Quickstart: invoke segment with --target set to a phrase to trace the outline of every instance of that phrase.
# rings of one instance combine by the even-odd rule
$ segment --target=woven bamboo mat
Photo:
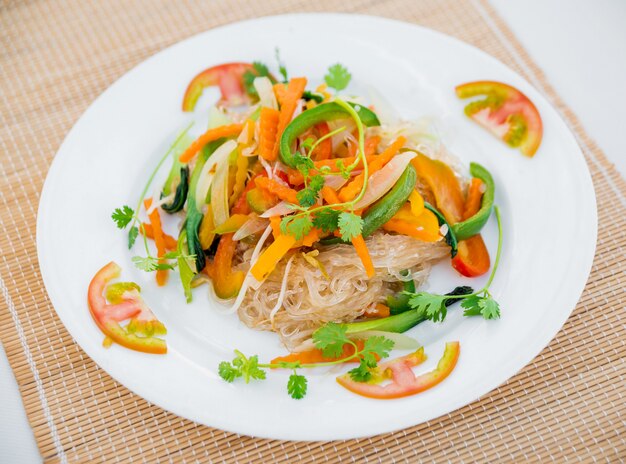
[[[133,1],[111,0],[102,2],[34,0],[14,2],[0,1],[0,193],[0,335],[20,387],[22,397],[42,455],[47,462],[166,462],[170,461],[307,462],[335,461],[372,462],[545,462],[549,461],[616,462],[626,459],[625,395],[626,369],[625,320],[626,184],[589,137],[490,6],[477,0],[345,0],[339,4],[327,0],[215,1]],[[516,376],[478,401],[431,422],[395,433],[360,440],[304,443],[254,439],[198,425],[152,406],[114,381],[82,352],[57,318],[41,282],[35,250],[35,219],[40,191],[51,160],[66,133],[97,95],[133,66],[163,48],[189,36],[221,24],[264,15],[311,10],[358,12],[410,21],[450,34],[485,50],[526,77],[559,109],[577,136],[591,171],[599,206],[599,238],[593,270],[578,306],[551,344]]]

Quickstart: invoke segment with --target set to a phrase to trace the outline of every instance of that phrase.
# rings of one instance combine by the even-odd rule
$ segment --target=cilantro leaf
[[[420,315],[434,322],[443,321],[447,314],[447,309],[445,303],[445,296],[433,294],[426,292],[419,292],[417,293],[409,293],[410,297],[409,304],[413,309],[417,310]]]
[[[333,88],[338,91],[345,89],[348,85],[350,81],[352,76],[345,67],[338,63],[328,68],[328,73],[324,77],[325,82],[329,87]]]
[[[288,73],[286,67],[282,61],[280,57],[280,51],[278,47],[276,47],[275,50],[275,57],[279,67],[279,71],[282,77],[284,82],[288,82]]]
[[[263,380],[266,378],[266,372],[262,369],[258,367],[258,356],[254,355],[246,360],[242,358],[242,367],[241,365],[242,374],[246,383],[249,383],[250,379],[254,379]]]
[[[365,353],[377,355],[381,359],[389,356],[389,352],[394,348],[395,342],[383,336],[373,336],[365,340],[363,350],[361,350]]]
[[[296,194],[297,199],[301,206],[306,207],[310,207],[314,205],[317,201],[319,196],[320,191],[324,185],[324,180],[323,176],[317,175],[310,178],[308,186],[301,190]]]
[[[350,176],[351,169],[350,171],[344,164],[344,161],[341,159],[337,159],[335,163],[335,164],[337,168],[340,172],[340,174],[343,178],[348,179]]]
[[[318,228],[325,232],[331,232],[335,231],[338,227],[338,221],[340,212],[331,208],[325,208],[317,211],[313,217],[313,225]]]
[[[302,239],[302,238],[309,233],[313,226],[311,218],[307,214],[300,216],[290,216],[284,217],[281,221],[280,227],[283,234],[288,234],[294,236],[298,240]]]
[[[295,372],[290,375],[287,386],[287,390],[290,396],[295,399],[302,399],[306,395],[307,391],[307,380],[305,376],[299,375]]]
[[[340,212],[338,219],[338,225],[341,235],[342,239],[345,241],[351,241],[355,237],[361,234],[363,226],[363,222],[362,218],[357,215],[353,213],[345,212]]]
[[[235,367],[229,362],[224,361],[219,364],[218,372],[221,378],[230,383],[234,381],[237,378],[242,376],[242,373],[240,369]]]
[[[490,296],[483,296],[473,295],[468,297],[462,301],[461,306],[465,308],[464,315],[467,316],[479,316],[479,315],[488,320],[492,319],[496,319],[500,317],[500,311],[499,304]]]
[[[248,70],[243,74],[243,78],[244,86],[246,93],[252,96],[258,96],[257,92],[254,86],[254,79],[257,77],[264,77],[262,76],[270,77],[269,70],[266,65],[261,62],[256,61],[252,63],[254,71]]]
[[[296,167],[304,176],[308,176],[310,171],[315,167],[313,160],[309,157],[297,152],[293,154],[294,160]]]
[[[370,367],[365,360],[361,360],[361,361],[358,367],[352,369],[347,373],[350,375],[351,379],[357,382],[366,382],[371,379],[372,375],[371,372]]]
[[[335,358],[339,357],[343,352],[343,347],[345,343],[350,343],[349,339],[346,335],[347,328],[344,324],[340,324],[329,322],[315,331],[311,336],[316,347],[322,350],[324,356]]]
[[[126,205],[121,208],[116,208],[113,212],[111,216],[116,225],[119,229],[123,229],[134,219],[135,213],[133,209]]]
[[[465,308],[464,315],[467,316],[477,316],[481,315],[481,309],[478,303],[481,297],[473,295],[466,298],[461,302],[461,307]]]
[[[484,298],[478,303],[481,307],[481,313],[483,317],[488,320],[492,319],[496,319],[500,318],[500,310],[499,305],[496,300],[490,297]]]
[[[132,261],[138,269],[142,270],[146,272],[152,272],[158,270],[174,270],[174,265],[167,263],[163,262],[159,262],[159,258],[157,258],[150,256],[146,257],[138,256],[133,256]]]
[[[129,229],[128,236],[128,248],[131,249],[135,242],[138,235],[138,229],[135,225]]]

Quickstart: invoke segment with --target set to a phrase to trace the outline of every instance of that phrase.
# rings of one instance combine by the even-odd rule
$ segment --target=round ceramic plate
[[[594,191],[584,158],[572,134],[549,103],[525,80],[498,61],[475,48],[441,34],[409,24],[374,17],[327,14],[270,17],[237,23],[199,34],[153,56],[119,79],[92,104],[68,135],[53,162],[42,193],[37,224],[37,244],[42,275],[52,303],[65,326],[88,355],[119,382],[151,402],[188,419],[232,432],[277,439],[326,440],[369,436],[418,424],[462,407],[489,392],[519,371],[550,342],[572,311],[586,282],[594,253],[597,225]],[[156,287],[153,276],[136,269],[130,259],[141,250],[127,250],[126,234],[116,229],[110,217],[113,209],[125,204],[134,205],[151,170],[180,130],[194,118],[202,121],[206,114],[185,115],[179,107],[188,81],[202,69],[222,62],[259,60],[273,65],[276,46],[292,76],[308,76],[314,85],[321,82],[328,66],[340,61],[353,73],[353,83],[347,92],[361,93],[374,87],[404,119],[432,116],[438,119],[445,145],[467,165],[476,160],[491,170],[497,185],[496,200],[502,211],[504,234],[502,262],[491,291],[503,310],[500,321],[464,318],[460,309],[451,310],[444,324],[422,323],[408,333],[423,343],[429,359],[418,371],[431,370],[441,355],[446,341],[460,340],[461,354],[456,369],[441,385],[416,396],[390,401],[377,401],[354,395],[336,384],[337,371],[317,370],[308,373],[309,391],[305,399],[293,400],[286,393],[287,372],[272,372],[264,382],[227,384],[217,374],[218,362],[232,359],[234,348],[267,360],[285,353],[276,335],[249,330],[233,315],[221,315],[204,287],[195,290],[193,304],[186,304],[176,275],[164,289]],[[135,281],[142,285],[144,298],[167,327],[168,355],[147,355],[115,346],[102,348],[103,336],[91,318],[86,302],[87,285],[96,271],[112,259],[123,267],[122,279]],[[496,80],[518,87],[535,103],[544,121],[544,141],[532,160],[511,149],[464,116],[464,103],[453,94],[455,85],[474,80]],[[444,292],[459,284],[469,284],[479,289],[484,280],[460,278],[445,261],[437,266],[428,284],[429,291]],[[483,234],[493,258],[496,246],[496,224],[492,217]],[[206,108],[217,95],[208,93],[199,103]]]

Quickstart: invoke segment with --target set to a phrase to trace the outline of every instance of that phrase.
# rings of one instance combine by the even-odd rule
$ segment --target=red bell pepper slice
[[[446,344],[444,353],[437,366],[433,371],[417,376],[413,372],[412,368],[423,362],[426,358],[423,347],[411,354],[386,362],[379,364],[369,382],[358,382],[353,380],[348,373],[337,378],[338,383],[354,393],[367,397],[377,399],[391,399],[409,396],[422,392],[435,386],[444,380],[452,371],[456,365],[460,352],[460,342],[450,342]],[[392,380],[388,385],[380,385],[387,380]]]
[[[535,154],[541,143],[543,131],[542,122],[539,112],[532,102],[521,92],[515,88],[504,83],[489,81],[477,81],[456,86],[456,93],[459,98],[467,98],[479,96],[485,96],[486,98],[473,101],[465,107],[465,114],[471,118],[512,147],[517,148],[525,155],[531,157]]]
[[[483,275],[489,271],[490,267],[490,257],[482,236],[478,234],[467,239],[459,241],[457,245],[457,254],[452,260],[452,267],[465,277],[477,277]]]
[[[477,277],[487,273],[490,267],[490,256],[483,239],[481,235],[477,234],[467,239],[459,241],[457,245],[457,254],[452,260],[452,264],[453,268],[466,277]],[[482,191],[482,180],[473,178],[469,188],[467,197],[465,204],[463,218],[465,220],[472,217],[479,211],[483,194]]]
[[[166,331],[165,327],[155,316],[145,303],[139,294],[138,285],[131,283],[121,283],[113,284],[107,288],[107,299],[103,294],[109,282],[120,275],[121,269],[116,263],[110,262],[96,273],[89,285],[88,294],[88,303],[91,314],[97,325],[107,338],[118,344],[130,349],[142,352],[156,354],[165,354],[167,350],[166,341],[154,335],[164,335]],[[131,321],[124,327],[119,324],[127,319]],[[106,303],[108,298],[111,303]]]
[[[197,102],[206,87],[219,86],[221,94],[221,102],[231,105],[239,105],[244,103],[249,99],[244,89],[243,76],[247,70],[254,72],[253,64],[240,62],[235,62],[214,66],[203,71],[194,77],[187,87],[183,100],[182,107],[183,111],[193,111]]]

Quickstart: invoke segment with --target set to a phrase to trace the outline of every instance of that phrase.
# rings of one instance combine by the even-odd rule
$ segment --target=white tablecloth
[[[626,178],[626,156],[624,138],[626,131],[626,120],[623,115],[626,104],[626,15],[626,0],[531,0],[520,1],[502,0],[491,0],[495,8],[502,16],[556,89],[577,115],[587,130]],[[41,462],[32,431],[28,424],[16,382],[4,352],[0,346],[0,462],[25,464]]]

